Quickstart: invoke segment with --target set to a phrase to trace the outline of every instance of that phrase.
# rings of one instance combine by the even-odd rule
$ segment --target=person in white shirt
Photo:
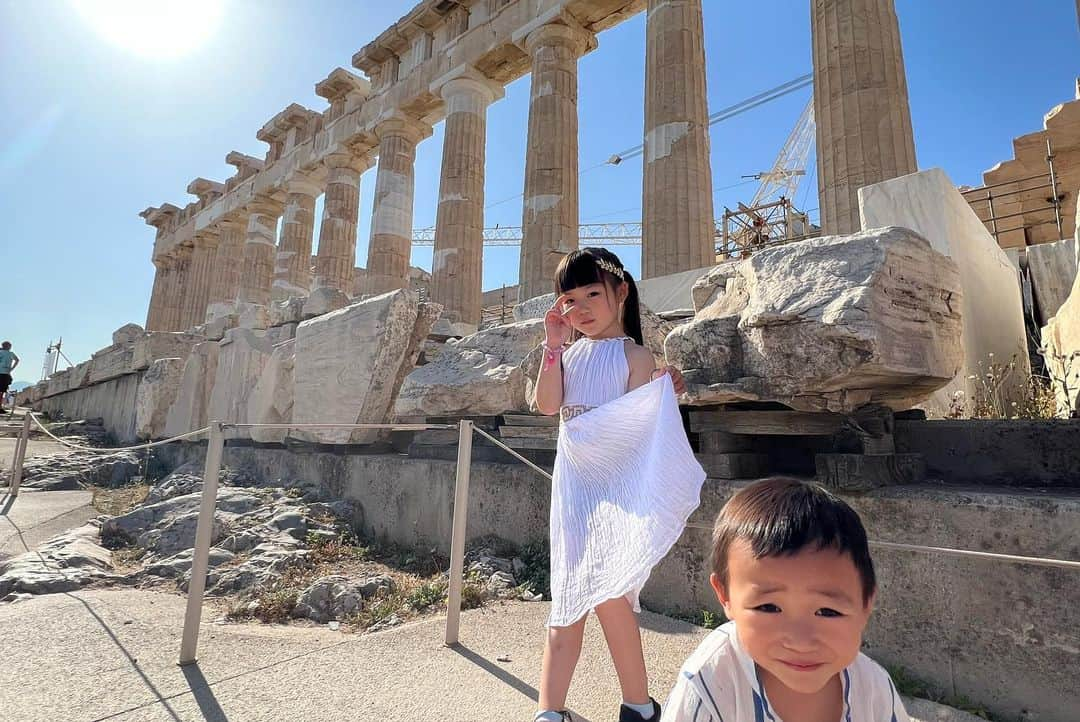
[[[864,528],[854,509],[819,485],[794,479],[776,478],[754,483],[735,494],[723,508],[714,526],[711,584],[729,621],[709,635],[686,661],[663,709],[662,722],[911,722],[888,672],[860,651],[862,635],[873,606],[877,582]]]

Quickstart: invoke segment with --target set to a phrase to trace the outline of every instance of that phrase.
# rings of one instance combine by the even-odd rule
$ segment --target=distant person
[[[3,401],[8,398],[8,390],[12,382],[12,373],[19,363],[19,358],[11,349],[12,345],[10,341],[4,341],[0,346],[0,413],[5,413],[6,411],[3,407]]]
[[[722,508],[713,532],[711,585],[729,621],[710,634],[684,664],[663,711],[662,722],[735,722],[839,720],[846,722],[910,722],[889,673],[860,651],[862,634],[872,611],[877,582],[861,518],[849,505],[820,486],[794,479],[774,478],[754,483],[735,494]]]

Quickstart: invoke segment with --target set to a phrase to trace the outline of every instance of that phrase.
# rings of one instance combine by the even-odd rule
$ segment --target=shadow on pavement
[[[226,714],[219,704],[208,682],[204,676],[198,664],[182,665],[181,669],[188,684],[192,694],[198,705],[203,719],[207,722],[229,722]]]
[[[498,679],[534,701],[538,701],[539,694],[537,690],[523,680],[460,643],[449,648],[450,649]],[[586,722],[591,722],[578,712],[573,712],[575,721]]]

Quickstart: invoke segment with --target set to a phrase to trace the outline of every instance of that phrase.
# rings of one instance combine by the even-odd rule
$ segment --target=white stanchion
[[[179,661],[180,665],[193,664],[197,658],[197,646],[203,603],[216,504],[219,472],[223,455],[224,437],[221,422],[211,421],[209,427],[209,438],[204,469],[202,495],[195,541]]]
[[[24,462],[27,449],[30,429],[31,419],[30,413],[28,412],[24,417],[24,421],[20,435],[16,443],[15,455],[14,456],[11,477],[9,481],[9,492],[12,497],[17,497],[21,483]]]
[[[445,639],[446,647],[458,644],[463,582],[465,541],[471,461],[473,422],[466,420],[460,421],[451,545],[451,562],[449,575],[448,608]]]

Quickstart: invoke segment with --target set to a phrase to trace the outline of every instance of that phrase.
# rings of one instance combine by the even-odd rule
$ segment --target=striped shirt
[[[784,722],[771,707],[753,661],[739,643],[733,622],[728,622],[710,634],[684,664],[678,679],[663,708],[662,722]],[[887,671],[861,652],[853,663],[841,672],[843,711],[840,722],[911,722]]]

